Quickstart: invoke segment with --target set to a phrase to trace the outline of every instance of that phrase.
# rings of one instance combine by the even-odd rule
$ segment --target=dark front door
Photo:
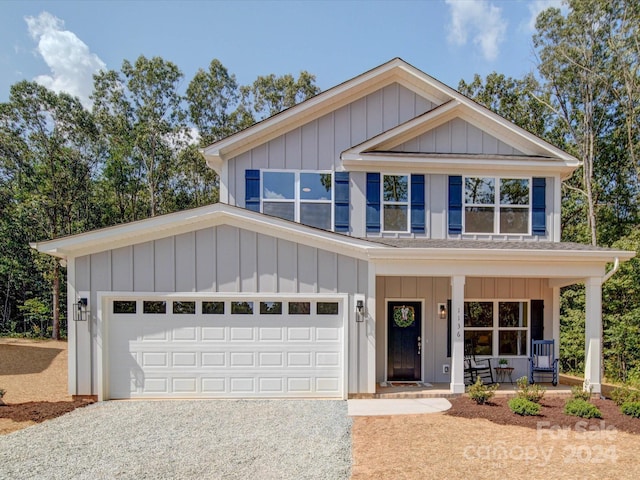
[[[387,314],[388,328],[388,381],[421,381],[421,355],[422,345],[421,322],[421,302],[389,302]]]

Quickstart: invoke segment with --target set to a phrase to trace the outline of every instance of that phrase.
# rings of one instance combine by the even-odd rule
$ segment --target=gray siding
[[[454,119],[409,141],[394,147],[392,151],[401,152],[424,153],[448,153],[471,154],[492,154],[523,155],[520,151],[508,145],[473,125],[461,119]]]
[[[379,340],[376,352],[376,382],[384,381],[386,369],[386,333],[387,325],[386,300],[401,299],[416,299],[424,302],[423,341],[423,361],[424,379],[428,382],[449,383],[450,375],[442,373],[442,366],[446,364],[450,365],[450,358],[447,358],[447,321],[439,318],[437,314],[437,303],[446,303],[450,296],[450,279],[431,277],[376,277],[376,304],[377,316],[376,335]],[[490,300],[511,299],[525,300],[540,299],[545,301],[544,318],[544,329],[546,338],[552,338],[552,322],[553,302],[552,289],[548,288],[546,279],[526,278],[485,278],[467,277],[465,284],[465,299],[486,299]],[[510,359],[510,363],[515,367],[514,379],[526,374],[527,358]]]
[[[149,292],[300,293],[366,293],[366,264],[349,257],[252,232],[228,226],[219,226],[78,258],[76,262],[76,289],[80,291],[131,291]]]
[[[233,205],[244,206],[245,197],[244,174],[245,169],[290,169],[335,170],[340,167],[340,156],[341,152],[435,107],[435,105],[398,84],[393,84],[359,99],[333,112],[293,130],[233,159],[229,159],[229,203]]]

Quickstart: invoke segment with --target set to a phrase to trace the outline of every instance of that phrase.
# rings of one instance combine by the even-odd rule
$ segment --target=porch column
[[[602,366],[601,362],[602,348],[602,279],[599,277],[591,277],[586,279],[585,284],[585,292],[586,296],[585,301],[585,338],[586,342],[585,351],[585,366],[584,385],[585,389],[593,388],[593,393],[601,393],[601,370]]]
[[[375,265],[371,262],[368,263],[368,279],[366,305],[366,321],[365,325],[366,331],[366,342],[365,346],[366,366],[366,373],[364,389],[359,391],[369,393],[375,393],[376,389],[376,312],[376,272]]]
[[[464,296],[465,276],[453,276],[451,279],[451,319],[452,323],[451,368],[451,380],[450,389],[451,393],[465,393],[464,376]]]

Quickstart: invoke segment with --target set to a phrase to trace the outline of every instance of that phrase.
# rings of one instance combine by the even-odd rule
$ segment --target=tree
[[[538,71],[552,100],[546,104],[555,113],[558,123],[556,133],[562,147],[582,160],[583,164],[581,181],[574,185],[566,184],[571,188],[579,192],[584,198],[591,243],[597,245],[597,194],[595,182],[595,169],[603,148],[601,140],[611,128],[612,114],[612,86],[610,73],[612,69],[612,55],[607,47],[611,37],[611,29],[615,19],[609,2],[604,0],[571,0],[569,4],[569,12],[565,18],[559,9],[551,8],[542,12],[538,17],[533,42],[539,57]]]
[[[2,176],[5,197],[4,208],[9,214],[11,220],[19,219],[27,236],[33,239],[54,238],[83,231],[91,222],[90,200],[94,162],[96,131],[90,114],[82,106],[78,99],[63,93],[57,94],[33,82],[23,81],[12,86],[9,102],[0,106],[0,129],[7,145],[2,152]],[[60,337],[60,318],[61,272],[58,260],[33,257],[31,261],[37,265],[30,270],[46,271],[45,279],[50,283],[53,294],[51,310],[53,318],[52,335],[55,340]],[[18,269],[10,260],[5,259],[3,268],[7,273],[8,291]],[[11,242],[9,246],[19,258],[25,260],[25,252]],[[23,236],[24,248],[28,248]]]
[[[114,71],[100,72],[95,78],[94,113],[101,130],[102,138],[105,143],[109,161],[105,170],[105,184],[113,188],[122,219],[126,212],[125,203],[129,203],[128,207],[134,220],[140,217],[153,216],[164,212],[165,195],[170,195],[169,188],[172,168],[178,153],[190,140],[185,121],[185,113],[182,107],[183,97],[177,92],[183,75],[176,65],[159,57],[149,59],[141,55],[133,65],[125,59],[120,73]],[[143,184],[146,192],[147,211],[140,211],[137,204],[142,195],[140,189]]]
[[[219,60],[215,59],[210,63],[208,71],[199,70],[189,84],[185,95],[189,105],[189,118],[198,130],[201,145],[205,146],[228,136],[237,131],[254,123],[253,117],[246,109],[241,108],[239,88],[235,76],[229,73]]]
[[[301,71],[297,80],[290,73],[279,77],[273,74],[258,77],[251,86],[241,87],[243,102],[247,106],[247,110],[252,111],[256,119],[261,119],[278,113],[320,93],[320,89],[315,84],[315,76],[305,71]]]
[[[541,92],[542,87],[533,74],[527,74],[521,79],[511,78],[493,71],[483,80],[477,73],[471,82],[467,83],[462,79],[457,87],[460,92],[514,123],[520,127],[543,138],[547,136],[552,114],[545,104],[548,100],[548,96]]]

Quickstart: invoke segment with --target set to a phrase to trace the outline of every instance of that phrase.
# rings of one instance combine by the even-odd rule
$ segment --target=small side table
[[[513,367],[494,367],[496,374],[497,379],[498,383],[506,381],[507,377],[508,377],[511,384],[513,384],[512,374],[514,369]]]

